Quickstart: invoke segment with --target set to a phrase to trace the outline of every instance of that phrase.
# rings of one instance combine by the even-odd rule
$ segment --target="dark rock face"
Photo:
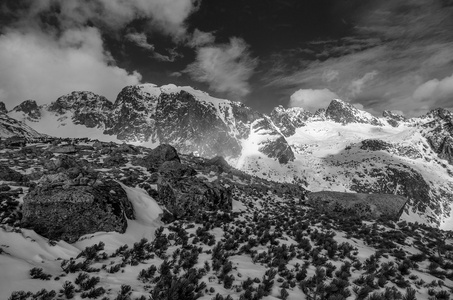
[[[280,163],[285,164],[295,159],[294,153],[286,140],[276,129],[272,123],[268,118],[263,118],[257,121],[251,126],[253,131],[268,135],[272,137],[261,143],[259,150],[266,155],[271,158],[276,158]]]
[[[187,153],[195,152],[199,155],[206,157],[212,157],[217,155],[226,156],[239,156],[241,149],[239,142],[230,131],[230,129],[224,121],[219,116],[216,109],[212,103],[206,103],[198,101],[190,94],[184,91],[174,94],[161,94],[157,105],[155,118],[156,122],[156,137],[162,143],[174,143],[180,152]],[[176,143],[176,141],[181,141],[181,143]]]
[[[167,178],[178,178],[192,176],[196,175],[196,171],[192,168],[186,165],[182,164],[178,161],[174,160],[170,161],[166,161],[161,164],[158,170],[159,174]]]
[[[357,215],[363,217],[369,217],[373,218],[382,217],[387,217],[396,220],[398,220],[403,212],[407,199],[401,196],[390,194],[369,194],[324,191],[320,192],[308,193],[308,202],[316,209],[326,210],[332,213],[340,213]]]
[[[389,143],[381,140],[375,139],[366,139],[368,140],[364,140],[360,143],[362,144],[360,148],[363,150],[379,151],[380,150],[387,150],[391,148],[392,148],[392,144]]]
[[[443,109],[437,109],[428,113],[426,117],[430,117],[434,118],[434,120],[422,126],[424,130],[423,133],[431,147],[438,155],[441,158],[447,160],[449,164],[453,164],[453,113],[447,110]]]
[[[390,125],[394,127],[398,127],[400,124],[401,123],[407,121],[407,119],[403,116],[398,114],[391,111],[385,110],[383,113],[383,117],[387,120]]]
[[[376,179],[375,183],[371,184],[363,181],[353,179],[353,184],[350,189],[360,193],[367,193],[394,194],[406,197],[408,199],[414,210],[424,213],[428,207],[434,210],[439,214],[442,212],[435,208],[439,207],[431,196],[431,190],[429,186],[421,175],[413,169],[404,165],[389,165],[384,168],[372,169],[368,175]]]
[[[237,138],[244,139],[249,137],[250,131],[250,124],[254,121],[258,119],[263,117],[263,115],[257,112],[252,110],[251,108],[246,106],[242,103],[236,102],[231,102],[232,109],[233,113],[236,123],[236,128],[239,134]]]
[[[68,111],[73,111],[73,122],[76,124],[84,125],[89,128],[99,127],[104,125],[108,120],[108,113],[114,105],[104,97],[90,92],[79,92],[75,91],[70,94],[60,97],[54,102],[49,105],[48,110],[62,115]]]
[[[207,182],[195,177],[185,177],[181,178],[163,179],[158,185],[159,200],[176,219],[186,218],[190,218],[199,214],[204,211],[227,210],[232,210],[232,195],[231,190],[219,184]]]
[[[24,114],[28,116],[28,118],[32,120],[35,119],[40,119],[41,117],[41,112],[39,107],[36,102],[37,101],[31,100],[26,100],[19,105],[13,108],[13,111],[19,112],[23,112]]]
[[[137,141],[145,141],[150,139],[155,128],[154,126],[155,120],[154,120],[157,102],[157,97],[147,95],[141,91],[140,86],[127,86],[119,93],[115,102],[109,119],[106,126],[105,134],[116,135],[118,139],[130,142]]]
[[[151,150],[151,151],[148,155],[144,157],[143,162],[143,166],[152,171],[157,171],[162,164],[167,161],[172,161],[181,162],[177,152],[175,148],[167,144],[161,144],[155,148]]]
[[[28,181],[27,177],[16,171],[6,166],[2,165],[0,165],[0,180],[6,181],[10,181],[19,182]]]
[[[4,102],[0,101],[0,114],[6,114],[8,111],[7,110]]]
[[[288,115],[284,113],[281,109],[275,108],[271,113],[270,117],[275,126],[279,128],[281,132],[284,136],[289,136],[294,135],[296,130],[296,126],[292,123]]]
[[[206,161],[206,165],[214,168],[216,172],[221,173],[230,171],[232,168],[224,158],[220,156],[217,156],[213,158]]]
[[[331,101],[325,113],[326,117],[336,122],[344,124],[355,123],[360,123],[369,124],[377,126],[382,126],[383,124],[379,120],[368,113],[359,110],[352,105],[337,99]]]
[[[70,243],[77,241],[80,237],[86,234],[102,231],[116,231],[124,234],[127,227],[126,217],[130,219],[134,219],[134,215],[132,206],[127,197],[125,192],[118,183],[111,181],[106,181],[95,186],[64,186],[56,182],[39,185],[28,193],[24,199],[23,210],[23,216],[21,221],[22,227],[35,230],[37,233],[53,240],[63,240]]]

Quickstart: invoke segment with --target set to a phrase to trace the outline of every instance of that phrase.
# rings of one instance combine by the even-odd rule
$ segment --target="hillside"
[[[30,144],[23,148],[3,148],[1,165],[9,170],[8,176],[3,174],[1,190],[3,212],[1,216],[0,299],[80,299],[87,298],[112,299],[166,299],[170,295],[179,299],[310,299],[314,297],[337,299],[400,299],[414,295],[415,299],[447,299],[453,284],[452,233],[417,224],[388,219],[370,219],[351,212],[344,214],[324,212],[305,201],[305,190],[295,185],[274,182],[252,176],[230,167],[221,160],[210,160],[188,155],[178,155],[168,147],[151,149],[129,145],[67,139],[46,144]],[[114,232],[98,232],[83,235],[74,243],[42,237],[32,230],[22,228],[20,207],[30,200],[30,191],[39,191],[62,180],[63,188],[99,186],[111,179],[119,181],[133,207],[134,216],[127,219],[127,228],[123,234]],[[177,189],[176,182],[190,182],[192,186],[209,186],[214,189],[227,188],[229,205],[221,209],[206,209],[173,219],[169,214],[177,216],[179,210],[172,210],[162,186],[175,179],[172,189]],[[207,194],[209,199],[217,199],[215,194]]]

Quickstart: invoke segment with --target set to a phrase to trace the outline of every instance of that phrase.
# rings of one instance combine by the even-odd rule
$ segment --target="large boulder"
[[[143,162],[144,167],[153,172],[157,171],[162,164],[167,161],[174,161],[181,162],[177,152],[175,148],[170,145],[166,144],[162,144],[151,150],[149,154],[144,157]]]
[[[8,167],[9,166],[0,165],[0,180],[5,181],[10,181],[19,182],[28,181],[28,178],[17,171],[14,170]]]
[[[161,178],[158,184],[158,201],[165,206],[168,211],[172,214],[174,218],[179,219],[185,218],[190,219],[205,211],[210,211],[225,210],[230,211],[232,208],[232,193],[230,189],[214,182],[208,182],[196,177],[184,177],[182,178]]]
[[[354,215],[362,217],[369,217],[373,218],[382,217],[386,217],[391,219],[398,220],[403,212],[407,199],[401,196],[390,194],[374,194],[352,193],[326,191],[314,192],[308,194],[308,201],[314,208],[335,213]]]
[[[127,218],[134,219],[134,214],[132,205],[129,201],[125,192],[119,184],[113,181],[105,181],[92,186],[84,185],[71,185],[65,184],[68,178],[64,175],[55,174],[53,178],[47,178],[41,181],[36,188],[32,190],[25,196],[22,210],[23,216],[21,222],[22,227],[32,229],[39,234],[53,240],[63,240],[70,243],[77,241],[82,235],[103,231],[113,231],[124,233],[127,227]]]
[[[177,178],[185,177],[189,176],[193,176],[197,174],[197,172],[192,168],[175,160],[171,160],[173,161],[167,161],[163,163],[159,166],[158,173],[164,177]]]

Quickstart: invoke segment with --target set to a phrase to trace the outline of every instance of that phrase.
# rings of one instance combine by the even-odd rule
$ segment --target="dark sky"
[[[0,0],[0,100],[5,102],[10,109],[17,103],[26,99],[35,99],[40,103],[46,103],[74,90],[89,90],[104,95],[113,101],[123,86],[144,83],[190,85],[208,92],[214,96],[240,101],[263,112],[269,112],[275,105],[300,106],[312,110],[327,106],[332,98],[340,98],[379,116],[384,109],[400,111],[409,116],[418,115],[436,107],[453,108],[453,0],[242,0],[90,0]]]

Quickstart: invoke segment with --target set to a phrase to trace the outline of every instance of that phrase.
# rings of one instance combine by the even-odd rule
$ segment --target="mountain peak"
[[[4,102],[0,101],[0,114],[3,114],[1,113],[6,114],[7,112],[7,110],[5,105]]]
[[[41,115],[40,109],[35,100],[26,100],[12,109],[15,112],[21,112],[25,114],[28,118],[33,119],[38,119],[42,116]]]
[[[383,125],[377,118],[373,116],[369,113],[358,109],[351,104],[339,99],[333,99],[326,110],[326,117],[336,122],[344,124],[355,123],[361,123],[374,125],[379,126]]]

